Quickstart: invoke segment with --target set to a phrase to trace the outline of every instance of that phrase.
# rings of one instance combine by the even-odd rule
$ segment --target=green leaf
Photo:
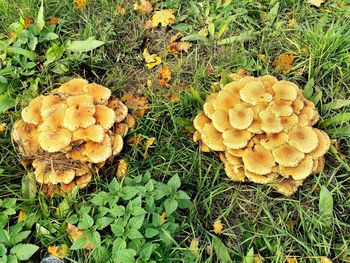
[[[107,217],[100,217],[102,218],[97,218],[96,223],[97,229],[100,230],[104,229],[106,227],[111,224],[114,220],[113,218]]]
[[[129,200],[133,198],[138,192],[138,189],[136,187],[128,186],[124,186],[124,188],[123,186],[119,192],[119,196],[125,200]]]
[[[145,261],[148,262],[151,256],[153,251],[157,248],[157,245],[153,243],[147,243],[143,245],[141,249],[140,254],[141,258]]]
[[[17,263],[18,261],[17,257],[13,255],[8,255],[7,258],[7,262],[5,263]]]
[[[256,39],[257,37],[260,33],[259,31],[255,31],[251,30],[249,31],[243,32],[240,34],[236,36],[232,36],[227,38],[225,38],[217,42],[218,45],[233,44],[231,43],[240,42],[245,42],[247,41]]]
[[[48,32],[44,37],[43,39],[49,41],[51,41],[57,39],[59,36],[56,34],[52,32]]]
[[[107,204],[109,198],[109,194],[106,192],[102,191],[98,193],[94,195],[94,196],[91,200],[92,203],[98,206],[103,206]]]
[[[138,239],[143,237],[141,233],[135,228],[130,228],[127,232],[126,234],[128,238],[132,240],[134,239]]]
[[[243,263],[253,263],[254,261],[254,250],[255,249],[251,248],[250,249],[244,257],[243,259]]]
[[[90,232],[89,230],[88,234],[89,240],[90,238],[91,243],[93,243],[95,247],[99,247],[101,243],[101,237],[98,231],[94,231]]]
[[[74,242],[70,248],[70,250],[77,250],[86,248],[90,242],[90,241],[87,236],[85,232],[84,234],[78,237]]]
[[[321,101],[323,93],[322,94],[322,90],[317,90],[317,91],[312,97],[310,100],[316,105],[319,105],[317,104]]]
[[[271,9],[268,13],[265,18],[266,23],[270,26],[272,25],[272,24],[276,18],[279,12],[279,5],[280,5],[278,1]]]
[[[131,218],[128,223],[129,226],[137,230],[139,230],[141,227],[144,221],[144,215],[139,215],[141,216],[136,216]]]
[[[119,223],[116,222],[116,223],[111,224],[111,230],[113,234],[117,237],[123,236],[124,234],[124,226]]]
[[[151,228],[146,228],[145,233],[145,237],[147,238],[151,238],[157,235],[158,233],[159,235],[159,231],[157,229]]]
[[[6,49],[7,53],[8,53],[12,54],[11,53],[15,54],[22,55],[32,60],[36,59],[35,58],[35,54],[33,52],[23,49],[24,48],[15,47],[11,46],[13,47],[9,47]]]
[[[338,127],[340,128],[331,129],[327,129],[327,133],[333,138],[339,138],[346,137],[350,137],[350,129],[347,127]]]
[[[27,175],[22,177],[22,195],[23,197],[32,201],[35,199],[36,193],[36,181],[33,173],[32,172],[28,172]]]
[[[131,263],[135,262],[135,260],[134,258],[136,254],[135,250],[131,249],[124,249],[119,251],[113,255],[113,262],[118,263]]]
[[[324,186],[322,186],[321,189],[320,193],[319,208],[319,212],[320,216],[324,219],[330,219],[333,217],[333,200],[332,193]],[[327,221],[327,225],[331,224],[331,219],[330,222],[328,223]]]
[[[177,199],[181,199],[190,200],[190,198],[187,194],[187,193],[181,190],[179,191],[178,191],[176,195],[177,197]]]
[[[330,110],[335,110],[340,109],[344,107],[346,107],[350,105],[350,100],[342,99],[337,99],[329,103],[323,105],[322,108],[322,109],[327,111]]]
[[[322,122],[322,126],[325,127],[332,125],[340,125],[345,123],[349,121],[350,121],[350,113],[346,112],[344,112],[336,115],[330,118],[325,120]]]
[[[46,66],[55,61],[61,58],[64,52],[64,46],[61,46],[54,44],[53,43],[52,47],[51,47],[47,50],[45,54],[46,60],[44,63],[45,67]]]
[[[62,219],[60,218],[65,218],[70,210],[70,206],[68,201],[69,200],[65,199],[64,200],[60,202],[57,208],[55,215],[56,217]]]
[[[10,253],[14,255],[20,260],[29,260],[30,258],[39,248],[38,246],[31,244],[18,244],[11,248]]]
[[[5,245],[0,243],[0,257],[5,256],[7,252],[7,250],[5,246],[3,246]]]
[[[93,225],[94,221],[92,217],[86,213],[85,213],[83,214],[82,215],[81,220],[78,225],[78,228],[82,230],[90,228]]]
[[[181,40],[184,41],[195,41],[204,42],[208,42],[209,40],[208,38],[197,33],[194,33],[182,38]]]
[[[81,41],[72,41],[68,43],[67,44],[66,49],[70,51],[79,53],[86,52],[90,51],[99,47],[105,44],[103,41],[95,40],[94,37],[89,37],[88,39]]]
[[[124,215],[125,213],[125,208],[122,206],[118,206],[116,205],[112,207],[109,211],[110,214],[115,217],[119,217]]]
[[[11,235],[11,242],[12,244],[16,244],[22,241],[28,237],[31,232],[30,230],[26,230],[28,231],[24,231],[17,233],[19,234]]]
[[[167,214],[167,215],[171,215],[177,208],[178,207],[178,203],[176,199],[172,198],[169,198],[165,200],[164,204],[165,210]]]
[[[4,244],[8,246],[11,244],[10,240],[10,236],[8,231],[4,229],[0,229],[0,243]]]
[[[181,186],[181,182],[179,176],[177,175],[175,175],[168,181],[167,185],[170,186],[173,191],[175,191]]]
[[[224,244],[218,237],[214,236],[213,237],[212,243],[214,248],[216,252],[217,257],[220,263],[221,262],[232,262],[231,258],[230,257],[229,253],[226,246]]]
[[[41,0],[41,5],[38,12],[37,17],[36,24],[39,30],[39,32],[43,29],[45,24],[44,15],[44,11],[43,0]]]
[[[10,97],[7,93],[5,93],[0,95],[0,114],[5,112],[9,109],[14,107],[16,104],[15,100]]]
[[[304,88],[303,94],[305,97],[306,98],[310,100],[313,94],[314,78],[310,78]]]
[[[116,238],[113,242],[112,248],[113,254],[115,254],[120,250],[126,249],[126,241],[120,238]]]

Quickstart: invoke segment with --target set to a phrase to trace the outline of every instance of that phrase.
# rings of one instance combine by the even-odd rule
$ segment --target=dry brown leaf
[[[176,102],[179,101],[179,97],[174,93],[170,93],[168,97],[170,98],[168,99],[172,102]]]
[[[139,135],[136,135],[136,137],[130,137],[127,141],[127,142],[135,145],[136,146],[138,146],[142,144],[141,142],[143,137],[141,134],[137,134]]]
[[[145,60],[146,64],[146,67],[149,69],[151,69],[160,64],[161,64],[162,61],[160,57],[155,54],[152,54],[152,55],[149,53],[147,48],[145,48],[143,52],[143,56]]]
[[[213,229],[214,233],[218,234],[222,233],[223,229],[223,226],[220,219],[218,219],[214,222],[213,227]]]
[[[156,139],[155,137],[152,137],[150,138],[146,141],[145,146],[146,148],[144,153],[143,156],[145,159],[148,155],[148,152],[149,148],[154,142]]]
[[[25,21],[24,27],[27,28],[32,24],[34,24],[34,22],[35,22],[33,18],[29,17],[27,17],[26,16]]]
[[[57,25],[59,23],[59,19],[56,17],[54,16],[52,17],[48,20],[45,22],[49,25]]]
[[[85,8],[85,7],[87,4],[87,0],[74,0],[75,3],[78,8],[81,9]]]
[[[166,65],[159,71],[158,78],[158,82],[161,86],[165,86],[165,87],[169,88],[172,86],[169,83],[169,82],[171,79],[171,72],[168,66]]]
[[[121,4],[116,4],[115,6],[119,14],[124,15],[126,12],[125,8],[120,5]]]
[[[140,3],[140,4],[135,3],[134,6],[134,10],[135,10],[143,14],[148,15],[153,11],[153,7],[150,1],[146,0],[141,0]]]
[[[150,21],[152,22],[146,22],[145,28],[150,28],[146,26],[148,26],[155,28],[160,24],[162,27],[166,27],[169,25],[173,24],[175,21],[174,11],[170,9],[165,9],[167,10],[156,11],[153,15],[151,20]]]
[[[171,36],[170,41],[170,43],[175,42],[180,39],[183,35],[181,32],[177,32],[175,35]]]
[[[64,244],[60,245],[57,246],[55,245],[53,246],[49,246],[48,249],[49,254],[55,257],[62,259],[68,256],[69,256],[70,252],[68,246]]]
[[[170,43],[167,47],[167,51],[174,54],[180,53],[181,51],[188,52],[189,48],[192,47],[192,43],[181,41],[177,42],[174,42]]]
[[[117,178],[121,179],[125,177],[126,175],[128,166],[125,160],[124,159],[120,159],[122,160],[119,160],[116,174]]]
[[[326,1],[323,0],[308,0],[308,3],[311,5],[318,7],[322,6],[320,5],[322,4]]]
[[[282,53],[284,54],[279,55],[277,59],[274,61],[274,65],[277,73],[284,73],[290,70],[295,59],[295,56],[291,54],[286,53]]]
[[[142,117],[145,113],[148,108],[148,103],[147,98],[143,97],[137,96],[131,93],[125,93],[121,98],[121,100],[128,108],[129,109],[136,113],[139,117]]]

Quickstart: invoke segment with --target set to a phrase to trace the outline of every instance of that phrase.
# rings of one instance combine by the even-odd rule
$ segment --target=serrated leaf
[[[139,215],[141,216],[136,216],[131,218],[130,220],[129,218],[129,222],[128,225],[133,228],[137,230],[139,230],[141,227],[144,221],[144,215]]]
[[[89,215],[85,213],[84,214],[83,213],[80,221],[78,225],[78,228],[82,230],[87,229],[91,227],[92,227],[92,226],[94,222],[93,218]]]
[[[11,248],[10,253],[14,255],[20,260],[29,260],[30,258],[39,248],[38,246],[31,244],[18,244]]]
[[[138,239],[143,237],[141,233],[136,229],[134,228],[132,228],[128,230],[126,234],[128,238],[132,240],[134,239]]]
[[[119,196],[125,200],[129,200],[133,198],[138,192],[138,189],[136,187],[128,186],[124,186],[124,188],[123,186],[119,192]]]
[[[157,229],[153,228],[146,228],[145,233],[145,237],[147,238],[151,238],[157,235],[158,233],[159,235],[159,231]]]
[[[11,242],[12,244],[16,244],[24,240],[28,237],[31,232],[30,230],[26,231],[23,231],[16,234],[15,235],[11,235]]]
[[[94,196],[91,200],[92,203],[98,206],[103,206],[107,204],[109,198],[109,194],[106,192],[102,191],[98,193],[94,195]]]
[[[153,243],[146,243],[146,245],[145,243],[141,249],[140,254],[140,255],[142,259],[146,262],[148,262],[151,256],[153,251],[156,249],[157,245]]]
[[[84,232],[84,234],[78,237],[74,242],[70,248],[70,250],[75,250],[84,249],[90,244],[90,240],[89,240],[87,235]]]
[[[167,185],[170,186],[173,191],[175,191],[181,186],[181,182],[179,176],[177,175],[175,175],[168,181]]]
[[[95,226],[96,225],[98,230],[102,230],[103,229],[109,225],[114,221],[114,219],[109,217],[99,217],[101,218],[97,218],[96,222]]]
[[[167,214],[167,215],[171,215],[177,208],[178,207],[178,203],[176,199],[172,198],[169,198],[165,200],[164,204],[165,210]]]
[[[135,262],[135,260],[134,258],[136,254],[135,250],[131,249],[122,249],[124,250],[119,250],[113,257],[113,262],[118,263],[131,263]]]

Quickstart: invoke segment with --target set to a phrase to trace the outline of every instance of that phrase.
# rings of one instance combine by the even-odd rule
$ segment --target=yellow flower
[[[214,233],[218,234],[222,233],[223,229],[223,226],[220,219],[218,219],[214,222],[213,227],[213,229]]]

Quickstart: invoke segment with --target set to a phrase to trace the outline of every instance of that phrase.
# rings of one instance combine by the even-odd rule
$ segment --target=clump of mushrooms
[[[14,125],[12,132],[12,138],[19,145],[20,158],[33,167],[36,181],[41,185],[44,192],[51,194],[56,193],[69,193],[76,185],[82,189],[91,181],[94,170],[102,168],[106,160],[119,154],[123,147],[123,138],[128,131],[127,118],[134,118],[128,115],[128,108],[119,99],[111,97],[111,90],[95,83],[90,83],[86,80],[81,78],[74,78],[45,96],[41,95],[31,100],[28,106],[21,111],[21,118]]]
[[[284,195],[289,196],[296,192],[298,188],[309,175],[322,172],[325,161],[324,156],[330,146],[330,139],[325,132],[312,127],[319,120],[319,115],[313,103],[304,97],[302,91],[296,84],[284,80],[278,81],[275,77],[268,75],[257,77],[247,76],[243,77],[236,74],[232,74],[231,82],[224,84],[220,82],[215,84],[221,88],[219,92],[208,95],[201,112],[195,117],[193,122],[196,130],[193,136],[194,141],[199,143],[202,152],[219,151],[220,158],[224,165],[227,176],[234,181],[244,182],[248,181],[261,184],[270,184],[279,192]]]

